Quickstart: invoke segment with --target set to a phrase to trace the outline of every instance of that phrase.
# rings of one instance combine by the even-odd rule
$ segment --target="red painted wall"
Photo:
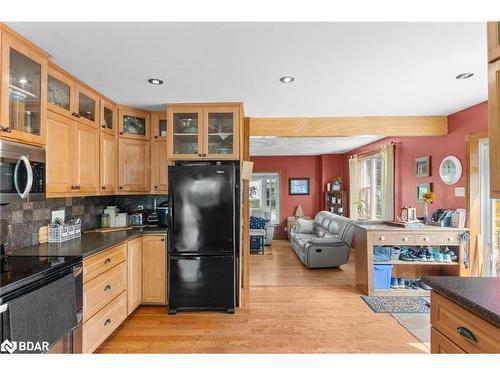
[[[347,169],[347,155],[363,153],[385,143],[392,141],[396,143],[395,150],[395,212],[398,216],[402,207],[410,205],[417,208],[417,215],[423,216],[423,204],[415,202],[416,184],[428,182],[432,183],[432,189],[436,194],[436,201],[430,206],[430,211],[439,208],[465,208],[465,197],[455,197],[455,187],[466,187],[465,169],[466,157],[466,136],[472,133],[487,130],[487,101],[448,116],[448,135],[432,137],[399,137],[387,138],[349,152],[346,156],[345,164]],[[463,170],[462,177],[457,184],[449,186],[443,183],[439,176],[439,166],[443,158],[450,155],[458,157],[461,161]],[[431,156],[431,173],[429,177],[418,178],[414,176],[414,163],[415,159],[423,156]]]

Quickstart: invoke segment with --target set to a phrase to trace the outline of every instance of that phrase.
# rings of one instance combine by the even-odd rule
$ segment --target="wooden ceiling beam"
[[[250,131],[250,136],[301,137],[341,137],[365,135],[398,136],[439,136],[448,134],[447,116],[371,116],[369,117],[273,117],[265,118],[249,117]]]

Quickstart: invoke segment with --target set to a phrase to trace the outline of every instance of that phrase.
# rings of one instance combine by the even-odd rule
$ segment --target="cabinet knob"
[[[106,258],[104,262],[104,264],[107,264],[111,262],[111,259],[110,258]]]
[[[408,240],[408,237],[403,237],[403,241],[406,242],[408,242],[409,238]]]
[[[74,112],[73,112],[70,114],[74,117],[78,117],[78,113]]]
[[[123,135],[125,133],[121,132],[120,131],[120,135]]]
[[[428,238],[427,236],[423,238],[425,242],[426,241],[429,241],[429,236]]]
[[[384,236],[380,236],[379,239],[379,240],[384,241],[385,241],[386,238]]]
[[[111,285],[107,284],[109,285],[105,285],[107,286],[104,288],[104,291],[107,291],[111,289]]]
[[[104,125],[102,125],[102,128],[106,128],[106,126]]]
[[[0,130],[7,133],[11,133],[12,130],[10,126],[5,127],[0,125]]]
[[[153,137],[156,139],[159,137],[156,135]]]
[[[80,190],[81,187],[80,186],[76,186],[76,189],[79,190]]]
[[[157,189],[159,187],[155,185],[154,188]]]
[[[102,190],[106,190],[106,187],[104,186],[101,187]]]
[[[166,240],[163,238],[161,238],[161,242],[164,242]]]
[[[453,241],[453,237],[448,237],[448,241]]]
[[[202,154],[198,154],[199,157],[202,157]]]
[[[119,186],[119,189],[123,189],[123,186]]]
[[[104,321],[104,326],[106,326],[110,324],[111,323],[111,319],[106,319],[105,323]]]
[[[203,156],[204,157],[208,156],[204,153]]]

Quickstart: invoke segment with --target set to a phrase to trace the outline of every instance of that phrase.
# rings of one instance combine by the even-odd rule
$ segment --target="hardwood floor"
[[[250,289],[246,306],[238,309],[235,315],[219,313],[180,313],[174,316],[167,315],[166,307],[152,306],[140,306],[96,352],[102,353],[362,353],[419,353],[428,352],[427,348],[411,335],[388,314],[376,314],[360,299],[360,294],[354,287],[354,255],[347,264],[339,269],[324,269],[306,270],[286,241],[274,241],[272,247],[266,247],[265,255],[252,255],[250,267]]]

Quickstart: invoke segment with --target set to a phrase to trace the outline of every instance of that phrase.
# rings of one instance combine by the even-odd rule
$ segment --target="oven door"
[[[0,204],[11,203],[22,199],[26,199],[29,195],[30,200],[37,200],[45,198],[45,151],[41,148],[30,146],[17,144],[12,142],[1,140],[0,143]]]

